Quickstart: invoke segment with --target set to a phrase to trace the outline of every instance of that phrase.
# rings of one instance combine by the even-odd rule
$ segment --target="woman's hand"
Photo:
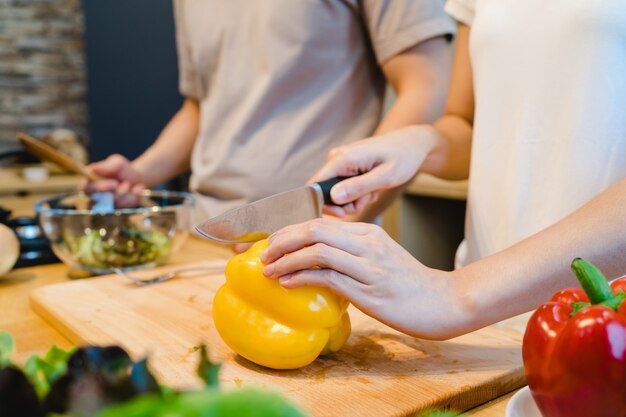
[[[359,212],[366,206],[377,199],[379,192],[402,185],[410,181],[415,175],[427,156],[435,146],[438,135],[432,127],[424,125],[406,127],[387,134],[358,141],[352,144],[332,149],[329,153],[327,163],[311,178],[310,182],[316,182],[335,177],[346,176],[355,176],[341,182],[333,187],[331,191],[331,198],[338,206],[325,206],[325,212],[340,217],[346,214]]]
[[[402,332],[425,338],[444,339],[463,333],[470,318],[465,309],[466,304],[459,286],[452,273],[438,271],[425,267],[388,236],[379,226],[363,223],[352,223],[331,219],[317,219],[305,223],[286,227],[270,237],[270,247],[260,256],[265,265],[264,274],[270,278],[279,279],[282,286],[292,288],[304,285],[314,285],[327,287],[350,300],[353,304],[367,314]]]
[[[90,164],[88,168],[103,179],[93,182],[89,182],[85,180],[80,184],[80,189],[84,191],[117,192],[121,194],[129,192],[139,192],[146,188],[141,179],[140,173],[136,170],[128,159],[121,155],[117,154],[113,154],[104,160]]]
[[[235,243],[230,246],[232,251],[236,254],[242,253],[249,249],[253,244],[254,243]]]

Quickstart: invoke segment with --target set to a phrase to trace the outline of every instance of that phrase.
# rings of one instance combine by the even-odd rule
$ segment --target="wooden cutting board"
[[[205,274],[181,278],[154,286],[138,287],[115,276],[87,279],[38,288],[31,296],[31,307],[75,344],[121,344],[136,358],[149,354],[151,367],[161,381],[175,387],[199,386],[195,371],[198,355],[195,347],[202,343],[209,345],[212,358],[223,362],[221,380],[226,388],[251,384],[281,391],[315,417],[346,416],[406,416],[431,408],[448,406],[457,410],[466,410],[524,385],[521,351],[521,334],[503,329],[491,327],[445,342],[424,341],[397,332],[351,307],[352,334],[345,347],[333,356],[321,358],[302,370],[278,371],[262,368],[234,354],[221,340],[211,319],[211,307],[213,296],[224,280],[223,273]]]

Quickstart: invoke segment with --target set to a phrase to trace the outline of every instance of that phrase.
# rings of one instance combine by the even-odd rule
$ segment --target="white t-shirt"
[[[502,250],[558,221],[622,178],[626,176],[626,2],[621,0],[585,1],[558,0],[449,0],[445,8],[456,19],[471,26],[470,47],[476,104],[466,224],[466,239],[457,253],[457,265],[463,265]]]

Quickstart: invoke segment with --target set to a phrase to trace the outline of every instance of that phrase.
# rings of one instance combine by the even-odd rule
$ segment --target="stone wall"
[[[53,128],[65,127],[76,131],[82,139],[87,139],[87,117],[84,46],[84,28],[81,0],[0,0],[0,140],[14,140],[16,131],[23,130],[39,138]]]

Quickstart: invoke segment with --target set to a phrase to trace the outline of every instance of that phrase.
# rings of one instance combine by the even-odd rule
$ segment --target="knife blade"
[[[195,227],[200,234],[210,239],[225,243],[241,243],[258,241],[288,225],[294,224],[321,217],[323,204],[334,204],[330,196],[330,191],[333,186],[348,177],[339,177],[311,184],[261,199],[243,206],[232,209],[222,214],[212,218]]]

